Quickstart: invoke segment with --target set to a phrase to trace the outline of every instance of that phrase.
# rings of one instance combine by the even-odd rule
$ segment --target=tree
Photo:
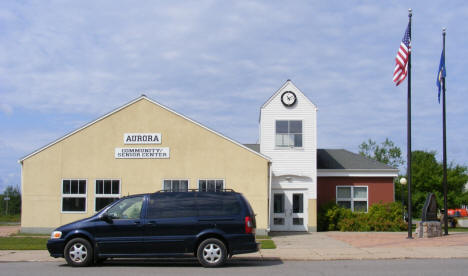
[[[425,202],[426,197],[428,193],[434,193],[436,197],[439,208],[443,208],[443,165],[437,161],[435,156],[437,152],[433,151],[412,151],[412,194],[413,210],[417,216],[419,215]],[[447,169],[447,204],[448,208],[457,208],[468,204],[468,192],[464,192],[464,187],[468,180],[468,171],[467,167],[450,163]]]
[[[16,214],[20,214],[21,210],[21,194],[19,188],[20,187],[8,186],[7,187],[1,196],[0,194],[0,214],[3,215],[6,213],[6,204],[4,198],[9,196],[10,200],[8,202],[8,214],[11,215]]]
[[[395,145],[392,141],[387,138],[383,142],[378,145],[374,140],[370,139],[369,138],[367,142],[363,142],[359,147],[359,154],[366,157],[383,163],[391,166],[395,168],[399,167],[405,163],[401,155],[401,149]]]

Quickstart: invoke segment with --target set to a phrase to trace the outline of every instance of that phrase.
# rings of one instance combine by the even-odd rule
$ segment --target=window
[[[276,123],[276,147],[297,147],[299,148],[303,146],[302,139],[302,120],[277,120]]]
[[[121,195],[120,188],[120,180],[95,180],[95,210],[96,212],[100,210],[111,203],[119,199]]]
[[[140,219],[143,200],[144,196],[135,196],[137,197],[133,197],[125,199],[113,206],[106,213],[114,219]]]
[[[201,193],[197,193],[197,201],[199,216],[230,216],[237,215],[241,212],[241,207],[237,198],[234,194],[221,194]]]
[[[80,179],[68,179],[62,181],[62,212],[86,212],[86,191],[87,181]]]
[[[368,204],[368,196],[367,187],[363,186],[358,187],[350,186],[336,186],[336,202],[339,206],[350,209],[353,211],[362,212],[367,212]]]
[[[274,213],[284,213],[284,194],[280,193],[282,194],[274,194]]]
[[[224,188],[224,180],[214,180],[202,179],[204,180],[199,180],[199,191],[208,192],[218,192],[223,190]]]
[[[188,191],[188,180],[164,180],[163,183],[163,189],[164,191],[173,192],[184,192]]]
[[[149,219],[166,218],[189,217],[193,217],[197,215],[197,211],[195,199],[195,193],[159,193],[150,197],[148,208],[148,215],[147,215]]]

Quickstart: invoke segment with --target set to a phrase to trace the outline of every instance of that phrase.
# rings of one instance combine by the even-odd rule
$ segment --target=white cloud
[[[0,41],[0,120],[18,121],[20,127],[10,131],[32,137],[15,141],[1,140],[1,152],[25,152],[44,145],[63,135],[63,129],[73,129],[143,94],[175,110],[242,142],[257,141],[259,108],[289,77],[319,107],[318,122],[319,146],[356,149],[361,142],[370,138],[380,141],[389,137],[404,149],[406,140],[406,83],[396,89],[391,81],[395,55],[407,24],[407,6],[413,7],[413,148],[434,149],[441,153],[441,130],[440,107],[436,102],[435,73],[441,51],[440,30],[443,25],[448,27],[447,43],[449,143],[449,158],[466,164],[468,156],[464,141],[468,135],[466,126],[468,115],[465,105],[467,92],[464,82],[466,73],[464,60],[468,58],[466,30],[463,19],[468,15],[468,8],[462,1],[452,1],[448,4],[413,1],[405,3],[365,1],[360,3],[339,1],[285,2],[244,1],[148,2],[119,1],[118,5],[111,1],[1,2],[0,7],[0,25],[4,26]],[[22,121],[19,109],[46,114],[57,114],[58,118],[75,115],[62,123],[65,127],[55,131],[37,121],[34,129],[46,129],[43,134],[27,133],[31,123]],[[16,158],[9,157],[8,168],[16,168]]]

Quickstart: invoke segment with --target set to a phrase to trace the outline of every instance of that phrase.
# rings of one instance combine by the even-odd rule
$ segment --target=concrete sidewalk
[[[440,258],[468,258],[468,233],[451,233],[450,235],[436,238],[424,239],[407,239],[407,233],[398,232],[394,233],[390,232],[318,232],[320,233],[297,234],[277,234],[273,237],[278,249],[264,250],[256,254],[264,259],[271,258],[279,258],[282,260],[350,260],[377,259]]]
[[[262,250],[256,253],[233,256],[234,259],[243,260],[351,260],[378,259],[441,258],[468,258],[468,233],[452,233],[448,236],[426,239],[407,239],[407,232],[401,232],[393,233],[387,232],[321,232],[317,233],[273,233],[273,239],[278,248],[274,249]],[[25,261],[52,261],[65,262],[63,258],[56,259],[49,256],[48,252],[43,250],[11,251],[0,251],[0,262]]]

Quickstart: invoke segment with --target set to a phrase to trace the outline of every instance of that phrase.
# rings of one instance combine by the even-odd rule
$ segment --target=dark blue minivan
[[[206,267],[215,267],[224,264],[227,258],[235,254],[254,252],[258,251],[258,245],[255,240],[255,215],[248,201],[239,193],[233,191],[209,192],[188,191],[184,192],[161,192],[143,194],[124,197],[106,207],[94,216],[56,228],[47,244],[51,257],[64,257],[69,265],[76,266],[87,266],[110,257],[115,258],[130,258],[171,257],[188,255],[197,257],[200,263]]]

